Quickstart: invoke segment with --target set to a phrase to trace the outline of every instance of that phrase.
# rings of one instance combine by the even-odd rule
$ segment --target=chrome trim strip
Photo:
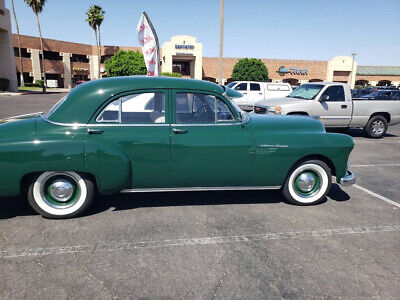
[[[348,170],[347,169],[345,176],[341,178],[340,183],[341,185],[346,186],[352,185],[355,184],[356,180],[354,173]]]
[[[188,187],[166,188],[148,188],[128,189],[122,190],[121,193],[126,193],[147,192],[164,192],[187,191],[221,191],[236,190],[240,191],[245,190],[276,190],[281,188],[281,186],[230,186],[226,187]]]
[[[183,127],[188,126],[188,127],[201,126],[227,126],[240,125],[243,123],[239,122],[230,122],[228,123],[222,122],[218,123],[200,123],[196,124],[184,123],[176,124],[178,123],[171,124],[171,126],[179,127]]]
[[[169,124],[165,123],[143,124],[106,124],[108,123],[95,124],[87,123],[89,124],[73,123],[60,123],[49,120],[48,118],[43,116],[43,119],[47,122],[56,125],[60,126],[77,127],[148,127],[155,126],[162,127],[166,127],[170,126]]]
[[[22,117],[26,117],[30,116],[41,115],[45,113],[43,112],[34,112],[36,113],[31,113],[27,114],[19,115],[6,118],[2,119],[4,120],[8,120]]]

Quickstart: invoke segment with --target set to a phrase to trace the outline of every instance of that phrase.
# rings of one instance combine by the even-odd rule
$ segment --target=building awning
[[[400,66],[358,66],[357,68],[356,75],[366,75],[366,76],[370,75],[396,76],[400,76]]]

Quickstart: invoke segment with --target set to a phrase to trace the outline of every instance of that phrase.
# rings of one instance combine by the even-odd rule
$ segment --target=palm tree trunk
[[[43,41],[42,37],[41,30],[38,13],[35,13],[36,16],[39,33],[41,45],[42,56],[41,63],[41,70],[43,73],[44,82],[43,87],[43,92],[46,92],[46,75],[45,71],[44,54],[44,50]]]
[[[13,0],[11,0],[11,4],[14,18],[16,26],[17,31],[18,43],[19,53],[20,71],[20,86],[22,87],[24,86],[23,67],[22,57],[21,48],[21,44],[19,27],[17,19]]]
[[[95,79],[98,79],[99,78],[100,70],[99,52],[99,40],[97,30],[98,29],[94,29],[96,38],[96,47],[97,53],[98,63],[97,78]]]
[[[98,28],[99,44],[99,59],[98,57],[99,61],[99,79],[100,77],[100,70],[101,58],[102,54],[101,43],[101,34],[100,25]]]

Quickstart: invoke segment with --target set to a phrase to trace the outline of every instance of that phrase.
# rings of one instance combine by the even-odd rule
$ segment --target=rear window
[[[285,85],[269,85],[271,84],[267,85],[267,90],[272,91],[290,91],[290,90],[289,86]]]
[[[260,88],[260,84],[256,83],[250,83],[250,90],[253,91],[258,91],[262,90]]]

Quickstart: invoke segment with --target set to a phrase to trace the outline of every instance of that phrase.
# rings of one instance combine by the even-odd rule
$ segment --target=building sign
[[[175,49],[179,49],[190,50],[194,50],[194,45],[182,45],[176,44],[175,47]]]
[[[278,73],[282,76],[286,75],[287,74],[298,75],[296,74],[304,75],[308,75],[308,69],[306,68],[300,68],[292,67],[286,68],[285,66],[281,66],[278,71]]]

